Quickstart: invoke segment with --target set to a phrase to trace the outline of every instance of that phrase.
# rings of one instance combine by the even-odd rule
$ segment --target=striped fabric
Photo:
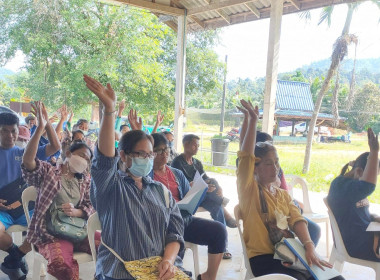
[[[179,241],[182,250],[184,243],[183,239],[184,227],[178,206],[170,194],[170,207],[166,209],[164,195],[160,183],[154,181],[149,177],[143,177],[143,189],[139,190],[135,185],[133,180],[124,173],[116,170],[119,157],[117,152],[115,157],[111,158],[103,156],[96,146],[92,168],[92,178],[90,195],[91,201],[98,213],[102,228],[102,241],[117,252],[125,262],[155,256],[163,256],[165,245],[171,242]],[[107,249],[100,244],[96,268],[96,275],[101,274],[116,279],[133,279],[125,269],[122,263]],[[181,260],[177,257],[176,265],[181,264]]]
[[[314,104],[312,98],[310,88],[310,84],[306,83],[291,81],[286,81],[278,80],[277,86],[276,103],[276,109],[300,111],[310,111],[312,112],[314,108]]]

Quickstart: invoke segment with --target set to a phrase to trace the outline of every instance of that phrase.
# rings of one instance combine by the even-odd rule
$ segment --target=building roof
[[[314,106],[310,89],[310,84],[306,83],[299,82],[293,81],[286,81],[278,80],[277,84],[276,103],[276,110],[289,110],[298,111],[313,112]]]
[[[163,20],[167,25],[176,30],[177,26],[176,16],[187,15],[188,23],[188,30],[195,31],[206,29],[214,29],[235,24],[263,19],[270,17],[271,0],[99,0],[103,2],[119,5],[130,5],[149,10],[157,16],[168,15],[173,17],[167,17]],[[329,6],[346,3],[360,2],[364,0],[284,0],[283,15]]]

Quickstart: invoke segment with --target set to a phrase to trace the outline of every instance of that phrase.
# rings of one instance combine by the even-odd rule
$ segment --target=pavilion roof
[[[99,0],[103,2],[119,5],[129,5],[149,10],[162,19],[162,21],[175,30],[177,29],[177,16],[187,15],[188,27],[189,31],[196,31],[204,29],[214,29],[235,24],[253,21],[268,18],[270,17],[270,0]],[[284,0],[283,15],[329,6],[346,3],[360,2],[364,0]]]

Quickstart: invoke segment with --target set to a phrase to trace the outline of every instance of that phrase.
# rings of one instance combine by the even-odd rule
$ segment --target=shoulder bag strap
[[[101,242],[112,254],[124,264],[125,261],[111,248],[104,243],[102,239],[101,238]]]

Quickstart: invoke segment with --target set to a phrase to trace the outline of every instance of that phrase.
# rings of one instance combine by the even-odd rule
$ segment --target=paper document
[[[206,193],[208,188],[208,184],[205,182],[201,176],[197,170],[193,181],[193,185],[183,199],[177,203],[180,209],[188,211],[189,213],[193,215],[197,210]]]
[[[380,223],[378,222],[371,222],[368,226],[366,230],[367,231],[379,231],[380,233]]]
[[[284,241],[291,251],[296,255],[306,268],[316,280],[327,280],[331,279],[340,275],[338,271],[333,268],[330,268],[324,267],[323,266],[324,270],[315,265],[309,266],[307,263],[305,253],[305,249],[304,247],[299,240],[292,238],[288,238],[284,240]]]

